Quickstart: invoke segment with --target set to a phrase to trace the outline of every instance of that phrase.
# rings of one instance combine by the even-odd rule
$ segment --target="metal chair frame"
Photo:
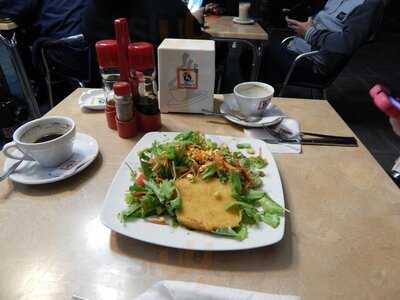
[[[292,63],[287,74],[285,78],[278,97],[282,97],[286,88],[289,84],[289,82],[295,69],[299,62],[310,57],[320,54],[320,50],[315,50],[298,55]],[[281,45],[282,47],[286,46],[289,42],[295,38],[297,37],[295,36],[290,36],[281,41]],[[313,85],[312,88],[317,88],[323,91],[323,97],[326,99],[325,85]],[[329,81],[329,82],[328,86],[331,82],[332,81]]]
[[[66,77],[61,80],[55,81],[52,80],[52,76],[49,64],[47,57],[47,51],[52,47],[66,46],[70,47],[68,44],[70,41],[83,40],[84,38],[82,34],[77,34],[79,35],[75,35],[55,40],[51,40],[44,43],[41,48],[41,56],[44,69],[45,73],[45,80],[48,92],[48,95],[50,104],[50,108],[54,108],[54,100],[52,88],[53,84],[62,82],[67,81],[71,81],[76,83],[80,87],[85,87],[84,82],[76,78],[68,76],[62,75]],[[88,60],[90,63],[90,51],[88,51]],[[88,46],[81,50],[88,50],[90,46]]]

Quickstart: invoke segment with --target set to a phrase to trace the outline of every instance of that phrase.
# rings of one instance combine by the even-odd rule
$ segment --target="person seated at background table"
[[[317,13],[314,17],[309,17],[306,23],[286,17],[287,25],[298,35],[285,47],[281,47],[280,41],[272,42],[265,52],[264,56],[263,69],[266,69],[262,79],[267,82],[274,84],[278,83],[282,83],[292,63],[298,55],[315,50],[319,50],[320,54],[314,56],[303,60],[297,65],[292,77],[292,81],[300,81],[319,82],[339,69],[353,54],[359,47],[368,41],[376,29],[377,19],[377,14],[381,7],[381,0],[346,0],[340,1],[332,0],[328,0],[323,9]]]
[[[40,68],[40,49],[42,44],[49,40],[53,40],[82,33],[81,32],[82,15],[89,0],[6,0],[0,2],[0,15],[11,19],[20,26],[23,33],[23,37],[32,49],[32,57],[33,63],[36,68]],[[66,68],[74,70],[71,72],[80,72],[82,64],[73,51],[69,53],[53,53],[58,62],[62,64]]]
[[[156,47],[161,43],[164,38],[208,38],[209,36],[202,31],[200,25],[187,8],[185,3],[180,0],[155,0],[137,1],[115,0],[110,1],[106,0],[92,0],[89,5],[85,14],[84,19],[83,33],[91,48],[92,56],[90,86],[101,86],[101,79],[99,74],[94,45],[99,40],[115,38],[114,27],[114,20],[123,17],[128,19],[129,23],[129,29],[132,41],[143,41],[150,42]]]

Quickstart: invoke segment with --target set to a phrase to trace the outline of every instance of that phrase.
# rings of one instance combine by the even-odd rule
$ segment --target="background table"
[[[232,42],[245,43],[251,47],[253,54],[252,69],[250,77],[250,80],[256,81],[258,79],[263,50],[263,45],[269,38],[268,33],[256,22],[250,25],[243,25],[232,22],[233,16],[209,16],[205,18],[206,24],[205,32],[206,32],[212,36],[214,40],[224,42]]]
[[[78,131],[92,135],[99,142],[101,154],[90,167],[77,176],[55,184],[29,187],[7,181],[0,184],[0,299],[69,299],[74,294],[91,299],[132,299],[157,281],[165,279],[192,281],[272,293],[297,294],[308,300],[335,299],[397,299],[400,294],[400,192],[364,147],[352,148],[305,146],[301,155],[291,154],[275,155],[281,173],[287,205],[292,213],[287,216],[285,238],[275,246],[240,252],[199,252],[171,249],[144,243],[111,232],[100,223],[98,218],[108,186],[121,163],[139,137],[131,140],[120,139],[114,131],[107,129],[103,113],[82,113],[78,106],[78,98],[83,89],[78,89],[51,111],[49,115],[62,115],[72,117],[76,122]],[[286,99],[273,99],[275,103],[291,116],[299,120],[304,130],[324,133],[348,135],[353,134],[326,101]],[[178,114],[162,115],[163,130],[172,131],[199,129],[208,133],[241,136],[243,131],[220,118]]]
[[[0,21],[0,31],[12,30],[18,28],[18,25],[14,22],[10,21],[8,22]]]
[[[241,39],[252,40],[261,40],[268,41],[268,33],[256,22],[250,25],[243,25],[232,22],[233,16],[209,16],[205,18],[207,27],[205,31],[214,37],[223,38]]]

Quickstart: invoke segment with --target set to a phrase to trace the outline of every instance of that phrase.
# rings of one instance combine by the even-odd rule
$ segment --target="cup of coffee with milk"
[[[274,88],[266,83],[258,82],[246,82],[238,84],[234,88],[234,93],[236,101],[240,110],[241,115],[247,118],[259,118],[263,117],[265,111],[271,102],[272,98],[274,94]]]
[[[13,135],[13,141],[5,145],[3,149],[3,154],[8,157],[13,159],[20,160],[37,161],[42,167],[56,167],[71,157],[73,153],[73,146],[76,130],[75,122],[71,119],[66,117],[50,116],[52,117],[45,117],[31,121],[23,125],[16,130]]]
[[[246,1],[242,1],[240,2],[239,3],[239,14],[238,19],[241,21],[248,21],[249,19],[249,12],[251,7],[251,3]]]

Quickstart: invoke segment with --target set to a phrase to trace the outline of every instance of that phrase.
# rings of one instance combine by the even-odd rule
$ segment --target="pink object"
[[[381,85],[375,85],[370,91],[370,95],[373,99],[376,106],[383,112],[390,117],[394,119],[400,120],[400,110],[397,106],[396,108],[396,103],[392,103],[398,100],[396,100],[390,96],[390,91],[385,87]]]
[[[129,77],[128,54],[128,46],[130,42],[128,26],[128,22],[126,18],[119,18],[114,21],[115,32],[116,36],[118,51],[118,57],[120,69],[120,80],[129,82]]]

